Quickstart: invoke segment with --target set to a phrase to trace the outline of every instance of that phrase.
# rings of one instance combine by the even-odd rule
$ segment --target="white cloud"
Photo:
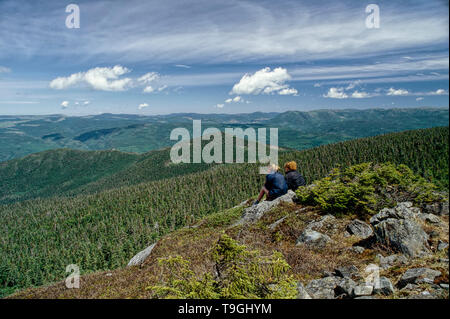
[[[223,108],[224,106],[224,104],[217,104],[216,107],[219,108]]]
[[[50,88],[61,90],[82,83],[86,83],[95,90],[110,91],[124,91],[131,85],[132,81],[130,78],[125,78],[119,79],[120,76],[130,72],[130,70],[119,65],[112,67],[97,67],[84,72],[75,73],[67,77],[58,77],[50,82]]]
[[[238,83],[235,84],[232,89],[231,94],[252,94],[256,95],[261,94],[268,94],[277,93],[282,95],[291,94],[296,94],[297,90],[289,88],[289,87],[285,82],[290,80],[291,78],[286,69],[280,67],[276,68],[272,71],[269,66],[251,74],[245,74]]]
[[[395,89],[391,87],[392,88],[389,88],[387,95],[392,96],[405,96],[409,94],[410,93],[406,90],[402,89]]]
[[[7,73],[11,71],[10,69],[6,67],[0,66],[0,73]]]
[[[158,88],[159,93],[160,92],[164,90],[169,86],[165,85],[164,85]]]
[[[449,94],[443,89],[439,89],[434,92],[436,96],[437,95],[444,95]]]
[[[319,83],[315,83],[313,86],[317,88],[322,86],[321,85],[320,83]]]
[[[154,88],[151,86],[146,86],[143,90],[144,93],[149,93],[154,92]]]
[[[240,96],[235,96],[237,97],[227,99],[226,101],[225,99],[225,103],[232,103],[232,102],[236,103],[240,102],[244,102],[244,98],[243,100]]]
[[[425,99],[423,97],[419,97],[415,99],[417,100],[415,101],[421,101]]]
[[[356,90],[356,91],[353,92],[351,96],[353,98],[367,98],[371,97],[371,95],[365,92],[360,92]]]
[[[149,72],[138,78],[137,81],[144,84],[147,84],[156,80],[160,78],[160,75],[156,72]]]
[[[69,101],[63,101],[61,104],[61,105],[63,108],[67,108],[69,105]]]
[[[141,103],[143,104],[139,104],[138,109],[140,110],[149,106],[147,103]]]
[[[87,100],[83,102],[83,105],[89,105],[90,103],[91,102]]]
[[[297,95],[298,93],[299,92],[295,89],[293,88],[286,88],[281,90],[277,93],[280,95]]]
[[[349,96],[345,93],[343,88],[339,88],[331,87],[326,95],[322,95],[326,98],[343,99],[349,98],[347,97]]]
[[[192,67],[187,65],[181,64],[176,64],[175,67],[182,68],[190,69]]]

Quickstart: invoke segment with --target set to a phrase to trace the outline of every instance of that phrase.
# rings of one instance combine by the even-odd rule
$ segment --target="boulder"
[[[343,266],[336,268],[334,272],[336,276],[343,278],[358,278],[360,277],[358,268],[357,267],[353,265],[348,265],[350,266]]]
[[[358,220],[354,220],[349,224],[347,226],[347,231],[351,234],[361,238],[361,239],[365,239],[371,236],[373,233],[371,226],[362,221]]]
[[[357,285],[355,281],[354,282],[351,278],[345,277],[347,278],[343,278],[339,281],[334,289],[335,293],[335,296],[343,298],[352,298],[354,289]]]
[[[430,204],[426,204],[422,206],[422,210],[423,209],[425,213],[428,213],[436,215],[441,215],[441,216],[445,215],[449,215],[449,202],[447,201],[443,201],[445,202],[437,202]]]
[[[335,222],[336,218],[333,216],[328,214],[320,218],[319,220],[312,222],[307,225],[306,229],[312,230],[316,230],[317,231],[324,227],[330,228],[334,228],[335,226]]]
[[[389,246],[403,253],[409,257],[422,257],[430,254],[430,251],[428,247],[428,235],[415,221],[407,219],[395,219],[392,218],[382,221],[375,226],[375,232],[377,241],[387,246]]]
[[[135,266],[143,264],[144,262],[151,253],[157,243],[154,243],[134,256],[129,262],[127,266],[127,267],[131,266]]]
[[[402,276],[399,281],[397,285],[402,288],[403,287],[404,287],[408,284],[416,284],[430,282],[434,281],[435,278],[441,275],[441,272],[439,271],[428,268],[411,268],[406,271]]]
[[[235,223],[235,225],[241,225],[247,223],[251,223],[255,222],[261,218],[264,214],[272,209],[276,206],[283,202],[293,203],[293,198],[295,197],[295,193],[289,189],[288,193],[272,201],[263,201],[260,203],[244,209],[243,214],[240,220]]]
[[[385,257],[384,257],[380,254],[377,255],[380,265],[380,267],[384,269],[388,269],[395,265],[400,265],[400,264],[404,265],[408,263],[408,259],[403,255],[399,254],[392,255]]]
[[[414,219],[420,213],[420,209],[416,207],[413,207],[411,202],[402,202],[397,204],[396,208],[384,208],[377,214],[371,217],[370,222],[374,226],[384,220],[391,219],[391,218],[396,219]]]
[[[441,221],[439,217],[433,214],[429,213],[422,213],[418,215],[419,218],[424,221],[431,224],[440,224],[441,222]]]
[[[377,214],[373,216],[370,220],[375,229],[376,240],[383,245],[389,246],[403,253],[409,257],[421,257],[430,254],[430,251],[428,247],[428,240],[429,238],[427,234],[416,221],[416,219],[420,214],[420,209],[411,206],[413,205],[409,202],[403,202],[405,203],[400,203],[394,208],[384,208]]]
[[[379,294],[388,295],[393,294],[395,291],[394,287],[391,282],[388,278],[382,276],[375,282],[375,286],[373,291],[375,294]]]
[[[310,295],[309,295],[307,291],[301,282],[298,282],[297,287],[298,294],[297,295],[297,299],[312,299]]]
[[[302,233],[297,240],[296,245],[305,244],[309,246],[317,248],[321,248],[325,246],[327,243],[331,241],[330,237],[326,235],[316,231],[308,229],[305,229]]]
[[[373,292],[373,286],[363,285],[359,285],[354,288],[353,294],[355,297],[366,296],[370,296]]]
[[[306,289],[310,296],[314,299],[335,299],[335,289],[340,282],[341,282],[341,278],[331,276],[323,278],[311,280],[306,287]]]

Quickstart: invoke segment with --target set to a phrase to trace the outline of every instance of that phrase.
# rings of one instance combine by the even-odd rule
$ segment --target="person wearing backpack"
[[[294,191],[294,192],[301,186],[305,186],[306,184],[304,177],[297,171],[297,165],[295,161],[292,161],[285,163],[284,167],[285,173],[285,177],[288,187],[288,189]]]

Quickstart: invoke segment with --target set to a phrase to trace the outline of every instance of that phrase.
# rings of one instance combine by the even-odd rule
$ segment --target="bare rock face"
[[[241,218],[235,225],[241,225],[247,223],[251,223],[255,222],[261,218],[265,213],[269,211],[276,206],[283,202],[293,203],[293,198],[295,197],[295,193],[289,189],[288,193],[272,201],[264,201],[256,205],[244,209],[243,214]]]
[[[133,266],[137,266],[143,264],[144,262],[151,253],[157,243],[154,243],[134,256],[129,262],[127,266],[128,267]]]
[[[420,209],[412,207],[412,203],[408,202],[400,203],[394,208],[385,208],[371,218],[370,221],[374,228],[377,241],[383,244],[391,247],[409,257],[421,257],[430,254],[431,252],[428,246],[428,235],[417,222],[420,215]]]

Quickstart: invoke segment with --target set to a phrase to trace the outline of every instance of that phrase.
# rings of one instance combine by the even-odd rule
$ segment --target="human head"
[[[269,166],[269,171],[270,173],[274,173],[278,171],[279,170],[279,166],[273,163],[272,162]]]
[[[285,163],[284,167],[285,171],[285,172],[292,171],[297,169],[297,165],[295,161],[292,161]]]

